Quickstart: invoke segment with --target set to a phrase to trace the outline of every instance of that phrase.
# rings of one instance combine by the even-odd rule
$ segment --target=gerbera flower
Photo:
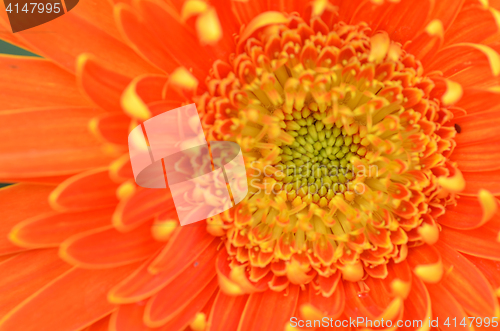
[[[499,17],[496,1],[478,0],[431,1],[427,0],[206,1],[115,0],[111,1],[84,1],[64,16],[39,27],[14,34],[2,32],[1,38],[44,57],[0,56],[0,124],[0,181],[18,183],[0,190],[1,219],[0,232],[0,330],[289,330],[308,320],[384,319],[386,328],[395,330],[398,321],[424,321],[405,328],[429,330],[428,318],[439,319],[440,326],[466,321],[466,328],[492,326],[499,316],[500,260],[498,197],[500,193],[499,94],[500,90]],[[196,224],[180,227],[169,190],[144,189],[134,184],[126,141],[129,130],[155,115],[195,102],[208,140],[236,141],[244,152],[250,192],[235,208]],[[0,10],[2,27],[9,29],[5,11]],[[373,328],[361,323],[356,328]]]

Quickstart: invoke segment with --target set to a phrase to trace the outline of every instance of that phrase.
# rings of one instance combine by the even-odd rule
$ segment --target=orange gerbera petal
[[[405,329],[410,330],[422,330],[420,331],[429,330],[428,325],[424,325],[428,322],[432,315],[431,304],[431,299],[427,289],[423,282],[419,278],[414,278],[412,282],[412,286],[407,299],[404,303],[404,309],[403,320],[408,321],[412,321],[411,327],[405,327]],[[413,320],[414,321],[422,321],[422,324],[414,324]]]
[[[492,73],[492,68],[488,65],[479,65],[477,66],[469,67],[450,76],[452,80],[460,84],[464,90],[472,88],[493,89],[498,85],[500,81],[499,77]]]
[[[211,305],[219,291],[218,288],[217,280],[215,277],[193,300],[187,307],[176,315],[171,318],[168,322],[158,329],[158,331],[181,331],[185,329],[194,319],[199,312],[207,306]],[[143,321],[148,325],[147,324],[147,320]]]
[[[200,45],[194,32],[187,28],[178,15],[166,4],[150,0],[139,0],[137,4],[144,20],[148,22],[148,25],[156,38],[163,45],[178,64],[192,69],[192,73],[200,82],[204,82],[206,76],[211,65],[216,59],[211,51]]]
[[[232,2],[231,5],[233,9],[234,14],[237,18],[240,25],[247,25],[254,18],[260,14],[266,11],[267,5],[264,1],[260,0],[249,0],[247,1],[242,1]]]
[[[330,296],[335,292],[337,287],[340,282],[340,281],[342,274],[339,270],[329,277],[325,277],[320,275],[318,275],[318,281],[317,279],[318,287],[318,292],[320,292],[325,296]]]
[[[492,286],[495,291],[496,296],[498,297],[500,293],[500,261],[494,261],[474,256],[463,254],[468,259],[479,269],[489,282]]]
[[[290,285],[287,290],[282,292],[268,291],[260,292],[251,294],[246,304],[237,331],[243,331],[276,330],[282,328],[289,320],[296,308],[300,287],[296,285]],[[281,307],[276,310],[275,307]]]
[[[136,302],[143,300],[153,295],[175,280],[181,281],[195,272],[205,272],[199,268],[207,268],[209,272],[211,267],[210,264],[215,265],[215,257],[217,253],[218,242],[214,241],[211,245],[192,258],[180,261],[167,270],[154,274],[147,271],[151,261],[148,261],[136,271],[116,286],[109,292],[108,297],[111,302],[120,304]]]
[[[94,323],[86,329],[83,331],[107,331],[109,330],[109,326],[111,314],[107,316]]]
[[[122,112],[120,101],[121,95],[132,79],[121,72],[115,72],[95,58],[92,54],[83,54],[78,57],[77,62],[76,73],[77,81],[83,90],[95,104],[107,111],[114,112]]]
[[[219,1],[214,1],[210,3],[216,10],[223,32],[223,38],[232,40],[233,34],[239,32],[239,25],[237,19],[234,14],[232,10],[232,5],[234,2],[230,0],[223,0]],[[286,4],[292,3],[294,1],[287,1]]]
[[[83,210],[100,208],[115,205],[118,201],[116,194],[118,184],[111,181],[107,168],[98,168],[77,175],[70,178],[59,185],[50,195],[49,200],[53,208],[60,211]]]
[[[148,271],[152,273],[165,272],[172,270],[179,270],[179,266],[185,266],[186,261],[191,261],[196,257],[213,242],[215,238],[206,231],[206,223],[202,221],[197,223],[190,224],[176,229],[169,241],[167,245],[148,267]]]
[[[13,227],[9,236],[10,240],[21,247],[33,248],[46,247],[56,247],[65,240],[71,236],[93,229],[108,225],[112,214],[114,210],[112,207],[105,209],[100,209],[81,212],[63,213],[54,213],[42,214],[18,223]]]
[[[18,37],[37,53],[54,61],[64,68],[71,72],[75,72],[76,59],[81,53],[102,54],[107,54],[102,59],[105,64],[111,69],[117,72],[121,72],[127,75],[134,76],[149,72],[150,74],[158,71],[142,59],[127,46],[88,21],[71,11],[63,16],[39,26],[29,29],[29,31],[21,31],[17,33]],[[85,40],[84,44],[81,40]],[[57,44],[57,48],[53,46]],[[48,31],[52,33],[45,33]]]
[[[118,230],[123,231],[129,231],[137,227],[161,213],[175,208],[173,202],[170,191],[166,190],[158,190],[138,188],[136,190],[133,185],[132,194],[121,199],[113,216],[113,223]]]
[[[344,313],[355,320],[359,315],[371,321],[379,319],[392,320],[394,325],[398,319],[401,319],[403,314],[403,306],[404,300],[400,297],[394,297],[389,293],[391,289],[383,287],[383,281],[379,279],[368,278],[362,283],[344,282],[346,297],[346,308]]]
[[[439,284],[429,285],[426,286],[432,301],[432,307],[433,319],[438,319],[441,326],[448,320],[452,319],[450,326],[454,329],[459,329],[454,327],[453,321],[455,317],[457,321],[461,321],[465,318],[467,321],[468,316],[462,307],[446,288]],[[460,326],[460,329],[467,330],[472,330],[469,327],[470,323],[466,323],[466,327]]]
[[[486,192],[480,193],[480,198],[485,199],[482,201],[477,197],[461,196],[457,201],[457,206],[448,206],[445,214],[440,216],[438,220],[439,223],[448,227],[465,230],[478,228],[483,225],[493,217],[498,209],[498,205],[490,206],[492,197]]]
[[[139,54],[149,62],[165,72],[172,72],[178,64],[176,62],[169,53],[167,48],[155,37],[148,26],[138,15],[136,10],[129,5],[121,4],[115,7],[115,17],[116,15],[118,25],[129,44]]]
[[[491,5],[491,7],[496,9],[500,9],[500,0],[489,0],[488,3],[490,7]]]
[[[463,172],[463,176],[466,182],[466,186],[464,190],[460,194],[467,195],[477,195],[480,190],[483,189],[488,191],[492,194],[496,196],[500,196],[500,170],[493,170],[495,171],[473,172]]]
[[[17,255],[7,260],[0,263],[0,273],[2,276],[0,279],[0,290],[2,294],[0,297],[0,316],[3,316],[33,293],[41,288],[46,284],[70,269],[71,266],[62,261],[59,257],[56,249],[44,249],[42,250],[35,250]]]
[[[481,171],[488,171],[500,169],[500,164],[498,161],[500,158],[500,141],[489,141],[471,145],[464,146],[458,145],[451,156],[449,160],[457,162],[458,166],[461,170],[466,172]]]
[[[140,303],[126,304],[120,305],[117,310],[113,313],[110,321],[107,330],[112,331],[147,331],[151,329],[144,324],[143,319],[144,311],[146,302],[138,302]]]
[[[103,141],[119,145],[127,145],[127,139],[132,120],[130,117],[122,113],[114,113],[112,114],[104,114],[97,117],[93,119],[90,125],[92,131],[100,137]]]
[[[153,116],[151,109],[147,106],[153,102],[163,100],[168,79],[167,76],[159,75],[145,75],[143,76],[136,77],[126,89],[123,94],[121,100],[122,107],[127,114],[133,117],[141,120],[145,120],[152,116]]]
[[[101,29],[104,32],[110,35],[119,40],[121,40],[121,36],[116,26],[115,22],[113,18],[113,7],[112,2],[108,1],[83,1],[82,3],[78,2],[78,6],[71,10],[71,13]]]
[[[461,43],[452,45],[442,49],[425,69],[428,73],[436,70],[441,71],[446,78],[456,77],[453,80],[459,83],[463,86],[473,86],[474,80],[465,80],[463,75],[464,69],[469,69],[477,75],[485,70],[489,75],[481,78],[487,78],[499,76],[500,64],[499,55],[490,47],[483,45],[468,43]]]
[[[24,251],[25,249],[15,245],[8,239],[9,233],[14,225],[28,218],[51,211],[48,201],[48,196],[54,187],[52,186],[25,184],[17,184],[0,189],[0,217],[2,221],[0,223],[0,255],[10,254],[15,252]]]
[[[294,313],[290,316],[292,316],[298,319],[305,319],[307,318],[302,315],[301,309],[302,307],[306,307],[309,306],[309,289],[310,285],[306,285],[308,286],[304,289],[300,289],[298,297],[296,307]],[[299,330],[310,330],[313,328],[311,328],[304,326]],[[286,326],[285,330],[290,329],[289,325]],[[308,310],[305,311],[310,311],[310,309]]]
[[[443,26],[440,20],[432,20],[423,31],[414,38],[406,45],[405,44],[405,49],[412,54],[424,64],[424,66],[433,58],[435,54],[441,47],[443,42],[444,36]]]
[[[409,250],[408,257],[408,262],[412,269],[415,275],[423,281],[430,284],[436,283],[440,281],[443,275],[443,265],[441,257],[438,251],[432,246],[425,244],[421,246],[415,247]]]
[[[353,15],[360,5],[360,4],[364,2],[364,0],[355,0],[349,1],[339,0],[336,0],[332,1],[334,5],[338,7],[339,17],[343,17],[341,18],[346,22],[351,22],[352,17]],[[300,3],[303,1],[296,1]]]
[[[58,175],[76,173],[80,171],[106,165],[117,156],[113,150],[105,150],[104,146],[88,131],[87,123],[100,112],[89,108],[44,108],[42,109],[19,110],[0,113],[0,121],[3,125],[0,129],[0,140],[4,142],[0,147],[0,177],[30,177]],[[29,122],[25,119],[29,115]],[[12,137],[19,137],[13,140]]]
[[[110,176],[114,181],[119,182],[123,182],[128,180],[133,177],[133,173],[130,161],[129,153],[126,153],[112,162],[110,165],[109,170]]]
[[[90,105],[89,100],[84,97],[78,89],[75,83],[73,76],[49,61],[41,58],[13,56],[1,54],[0,57],[0,75],[2,79],[0,83],[0,97],[2,101],[0,105],[0,110],[11,110],[30,107],[71,106],[83,106]]]
[[[227,295],[220,291],[216,298],[209,317],[208,323],[210,326],[210,331],[214,331],[237,330],[238,326],[249,296],[248,295],[232,296]]]
[[[305,319],[320,319],[325,316],[336,319],[343,313],[345,306],[345,293],[343,283],[344,282],[340,281],[332,295],[326,298],[319,290],[318,292],[313,283],[309,285],[308,294],[308,299],[305,304],[297,308]]]
[[[438,19],[442,23],[444,31],[447,31],[456,18],[460,11],[461,11],[462,7],[466,0],[457,0],[453,1],[435,1],[434,4],[432,13],[430,19]]]
[[[496,128],[500,123],[500,111],[489,111],[487,112],[482,112],[460,117],[453,121],[459,126],[461,132],[455,136],[454,141],[460,146],[471,145],[469,144],[484,142],[490,142],[499,136]]]
[[[35,331],[40,330],[40,324],[49,330],[82,329],[112,312],[116,308],[106,300],[106,293],[114,284],[122,279],[138,266],[134,264],[119,268],[100,270],[89,270],[74,268],[58,277],[28,298],[7,314],[0,322],[0,331]],[[86,307],[82,311],[81,307]]]
[[[486,8],[478,2],[474,3],[469,2],[469,3],[465,5],[445,35],[445,46],[457,43],[467,42],[474,43],[479,43],[492,36],[498,32],[497,22],[492,12],[487,8]]]
[[[390,291],[391,296],[397,296],[406,299],[411,289],[412,273],[407,261],[403,261],[399,263],[392,262],[387,265],[388,269],[388,276],[384,279],[382,281]]]
[[[500,216],[497,214],[494,218],[484,225],[476,229],[466,230],[455,229],[444,226],[440,235],[440,239],[448,245],[459,251],[472,255],[495,260],[500,260],[500,242],[497,240],[500,232]]]
[[[420,1],[418,6],[415,6],[415,2],[412,0],[402,0],[393,5],[393,9],[386,14],[390,15],[391,19],[382,20],[376,29],[381,29],[387,32],[392,40],[399,42],[402,44],[416,36],[427,24],[435,1],[429,0]]]
[[[362,22],[366,22],[370,26],[376,31],[378,26],[388,12],[394,5],[388,2],[379,3],[375,3],[371,1],[362,1],[359,5],[354,11],[351,19],[350,24],[357,24]]]
[[[490,91],[477,88],[472,88],[463,90],[463,95],[461,99],[455,105],[467,111],[467,114],[472,114],[480,112],[486,112],[492,110],[498,110],[500,103],[500,91]]]
[[[177,315],[192,302],[197,295],[216,278],[215,265],[215,260],[216,254],[213,254],[209,260],[200,262],[196,261],[193,268],[189,268],[175,279],[166,287],[159,291],[152,297],[148,300],[145,311],[144,318],[147,325],[151,327],[158,327],[163,325]]]
[[[183,312],[165,325],[161,330],[164,331],[177,330],[181,331],[185,329],[179,321],[188,320],[189,325],[191,329],[196,330],[202,330],[206,325],[206,317],[209,313],[212,307],[216,297],[220,291],[217,287],[217,282],[215,278],[213,282],[205,288],[205,289],[196,299],[201,299],[201,303],[205,303],[204,306],[198,305],[197,302],[191,310],[190,307],[186,308]],[[206,300],[205,293],[209,293],[212,285],[216,288],[211,297]],[[175,325],[180,325],[175,329],[171,327]],[[190,312],[196,311],[193,316]]]
[[[476,269],[472,263],[455,250],[445,244],[441,240],[434,245],[439,251],[442,257],[445,270],[445,275],[441,284],[457,301],[466,311],[469,315],[487,317],[498,316],[499,312],[498,300],[494,297],[493,291],[490,285],[481,273]]]
[[[111,268],[124,265],[129,264],[146,259],[157,251],[164,244],[156,241],[152,238],[150,230],[150,224],[146,224],[136,229],[134,232],[122,233],[118,232],[115,228],[109,226],[92,230],[70,237],[61,244],[59,251],[62,258],[72,264],[84,268]]]
[[[275,286],[277,292],[279,288],[283,289],[289,285],[288,280],[283,276],[277,276],[270,272],[269,272],[258,281],[254,282],[250,281],[250,276],[246,271],[245,265],[238,264],[236,269],[230,266],[230,260],[229,255],[226,249],[221,249],[216,260],[216,268],[219,281],[219,285],[222,291],[229,295],[240,295],[248,293],[261,292],[267,290],[271,286]]]

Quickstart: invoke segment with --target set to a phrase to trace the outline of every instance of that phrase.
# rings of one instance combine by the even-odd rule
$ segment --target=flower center
[[[195,98],[209,139],[236,141],[243,148],[250,190],[246,199],[230,212],[209,219],[209,231],[225,239],[231,268],[244,268],[249,281],[255,283],[265,280],[273,290],[282,290],[288,283],[305,284],[318,277],[328,277],[341,274],[346,280],[359,281],[367,274],[373,277],[386,278],[387,264],[404,260],[409,246],[437,240],[438,230],[434,220],[454,198],[454,184],[442,181],[439,177],[460,177],[455,167],[447,158],[454,148],[455,129],[449,122],[454,114],[442,105],[434,80],[424,75],[422,65],[384,33],[372,34],[365,24],[348,25],[341,22],[329,27],[319,18],[312,19],[310,25],[295,15],[277,17],[275,13],[265,13],[258,17],[236,38],[238,46],[229,63],[217,61],[207,82],[209,92]]]
[[[349,201],[353,201],[355,187],[351,184],[356,175],[351,160],[353,156],[364,156],[367,151],[366,126],[359,133],[359,125],[352,125],[348,132],[340,120],[330,124],[331,118],[327,118],[327,113],[318,111],[316,104],[311,104],[300,111],[296,110],[289,114],[279,113],[280,119],[284,120],[285,126],[284,131],[296,139],[290,144],[284,144],[279,149],[279,162],[272,165],[281,172],[274,175],[275,181],[273,188],[275,194],[281,194],[282,198],[291,201],[293,206],[299,206],[304,202],[308,204],[314,203],[322,207],[327,207],[333,197],[339,194]]]

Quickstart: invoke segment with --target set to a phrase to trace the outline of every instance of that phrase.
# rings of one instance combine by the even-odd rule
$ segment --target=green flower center
[[[360,130],[358,123],[351,123],[348,133],[341,121],[331,123],[327,113],[311,108],[317,107],[314,103],[298,111],[284,115],[285,131],[296,139],[292,143],[280,147],[280,161],[274,166],[283,173],[274,176],[278,180],[273,188],[275,192],[286,191],[287,201],[295,201],[295,205],[301,202],[315,203],[322,207],[327,206],[333,197],[338,194],[351,198],[354,190],[353,180],[356,176],[356,170],[351,162],[351,158],[356,155],[360,158],[367,153],[368,140],[363,139],[366,134],[366,130]]]

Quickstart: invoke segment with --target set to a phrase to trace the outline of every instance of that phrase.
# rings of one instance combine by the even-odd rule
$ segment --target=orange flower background
[[[0,10],[0,38],[44,57],[0,56],[0,182],[18,183],[0,190],[0,330],[292,330],[289,320],[293,316],[301,320],[362,318],[392,320],[394,330],[397,320],[423,320],[422,330],[428,330],[427,318],[440,318],[440,329],[447,318],[500,318],[500,217],[497,198],[500,194],[500,144],[497,137],[500,127],[500,2],[484,0],[398,0],[268,1],[86,0],[64,16],[38,27],[12,35],[3,6]],[[236,141],[243,150],[251,192],[237,207],[199,223],[180,227],[169,191],[136,187],[128,157],[127,140],[129,130],[155,115],[195,102],[208,140]],[[328,175],[323,169],[375,168],[377,172]],[[211,200],[218,192],[202,192],[198,186],[193,194]],[[465,329],[487,328],[467,322]],[[355,185],[362,185],[364,194],[356,194]]]

